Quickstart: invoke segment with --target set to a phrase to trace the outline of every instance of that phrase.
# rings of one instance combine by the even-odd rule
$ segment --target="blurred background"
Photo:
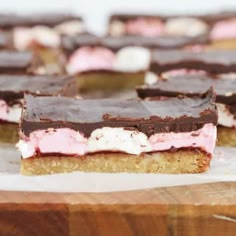
[[[118,0],[50,0],[42,0],[38,1],[30,0],[0,0],[0,13],[12,13],[16,12],[22,14],[38,12],[64,12],[79,14],[84,18],[88,29],[98,34],[102,34],[105,30],[107,18],[112,12],[120,12],[151,13],[166,13],[170,14],[181,13],[189,13],[193,14],[226,10],[231,10],[236,9],[236,0],[209,0],[205,1],[189,0],[126,0],[122,1]]]

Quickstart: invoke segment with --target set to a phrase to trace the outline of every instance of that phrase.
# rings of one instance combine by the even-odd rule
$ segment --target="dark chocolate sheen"
[[[207,90],[208,90],[212,85],[216,93],[216,102],[230,105],[232,104],[236,104],[236,79],[230,79],[232,78],[226,79],[220,78],[216,76],[204,75],[181,75],[177,76],[168,76],[168,78],[159,80],[154,84],[141,86],[137,88],[137,92],[140,98],[155,97],[163,96],[166,97],[175,97],[179,95],[185,95],[190,97],[197,96],[201,96],[205,94]]]
[[[8,73],[13,74],[18,73],[27,72],[32,65],[35,60],[34,56],[32,52],[24,51],[26,52],[12,51],[0,51],[0,73]]]
[[[0,98],[8,102],[12,102],[16,99],[20,99],[24,97],[24,93],[35,94],[42,96],[65,95],[70,96],[75,96],[76,92],[76,86],[74,78],[68,76],[38,75],[7,75],[3,74],[5,75],[0,75]]]
[[[79,17],[70,15],[62,14],[57,14],[53,13],[55,14],[35,14],[25,15],[5,14],[0,14],[0,28],[4,29],[11,28],[18,26],[25,26],[29,27],[37,25],[45,25],[50,27],[56,26],[56,25],[67,21],[74,20],[83,20]]]
[[[21,125],[22,132],[27,136],[33,131],[42,129],[53,128],[70,128],[82,132],[87,138],[96,129],[104,127],[122,127],[130,129],[135,129],[149,136],[155,133],[166,132],[187,132],[199,129],[206,123],[217,124],[217,116],[213,93],[212,92],[207,94],[204,98],[175,98],[162,101],[125,100],[117,99],[105,99],[83,100],[60,97],[43,97],[25,96],[26,105],[24,110]]]
[[[62,36],[62,46],[64,50],[68,53],[72,53],[72,52],[80,47],[85,46],[99,46],[111,49],[111,50],[116,51],[124,47],[131,46],[137,46],[149,48],[171,49],[180,48],[190,45],[195,44],[202,44],[207,42],[207,37],[203,35],[196,37],[189,38],[191,37],[177,36],[176,37],[170,36],[161,36],[156,38],[150,37],[130,35],[126,35],[118,37],[107,36],[105,37],[100,37],[90,34],[82,34],[74,36]]]
[[[131,20],[138,18],[151,18],[151,19],[155,18],[165,21],[172,18],[192,17],[195,18],[202,20],[210,24],[216,23],[217,21],[224,20],[236,17],[236,11],[234,10],[232,11],[212,12],[213,13],[203,14],[181,14],[177,15],[157,14],[153,15],[147,14],[131,14],[115,13],[110,16],[109,22],[116,21],[116,20],[125,22]]]

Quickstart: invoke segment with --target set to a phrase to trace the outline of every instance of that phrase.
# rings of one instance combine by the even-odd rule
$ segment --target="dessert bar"
[[[81,92],[85,92],[98,90],[102,91],[128,89],[133,88],[137,85],[140,85],[144,83],[144,79],[145,73],[148,69],[150,62],[150,52],[148,48],[144,47],[145,41],[143,45],[137,40],[118,40],[110,38],[102,38],[89,34],[78,35],[80,36],[68,37],[63,37],[62,44],[66,57],[67,64],[66,69],[69,74],[76,74],[77,76],[78,87]]]
[[[186,36],[191,38],[195,38],[205,36],[208,42],[212,44],[215,47],[232,48],[236,48],[236,11],[232,11],[230,12],[223,12],[213,13],[206,15],[178,15],[174,16],[160,15],[129,14],[115,14],[110,17],[109,24],[108,33],[113,36],[130,35],[143,35],[151,37],[156,37],[168,35],[169,36]]]
[[[45,14],[23,15],[14,15],[2,14],[0,17],[0,28],[2,31],[11,35],[11,39],[12,47],[18,50],[32,50],[38,55],[45,65],[45,71],[49,74],[60,73],[65,72],[59,67],[60,57],[60,51],[61,35],[73,35],[82,33],[84,30],[84,25],[82,20],[80,17],[62,14]]]
[[[23,50],[27,49],[33,45],[31,44],[36,44],[40,46],[52,48],[59,47],[60,45],[60,35],[74,35],[84,32],[84,27],[83,22],[81,17],[69,15],[61,14],[38,14],[26,15],[4,14],[0,14],[0,29],[7,32],[12,32],[13,36],[13,40],[15,48],[19,50]]]
[[[2,74],[0,77],[0,142],[17,142],[18,138],[18,124],[21,114],[21,109],[22,111],[24,93],[35,94],[42,96],[57,96],[55,95],[71,96],[72,97],[76,95],[75,83],[74,79],[70,77],[60,76],[50,76],[28,75],[14,75]]]
[[[236,78],[224,78],[224,76],[198,75],[191,75],[183,75],[169,76],[164,78],[160,78],[156,83],[149,85],[145,85],[138,88],[137,89],[138,96],[142,98],[157,99],[166,99],[171,97],[175,97],[181,95],[185,95],[189,97],[201,96],[208,90],[210,86],[213,86],[216,94],[216,103],[218,110],[218,115],[219,117],[218,122],[217,133],[218,145],[225,146],[236,146]]]
[[[25,97],[25,104],[20,125],[20,139],[17,146],[22,155],[21,166],[21,173],[25,175],[38,175],[76,171],[97,172],[128,172],[151,173],[198,173],[206,171],[209,167],[210,162],[215,145],[216,137],[217,112],[212,91],[208,91],[204,96],[191,98],[183,97],[170,99],[162,101],[144,101],[136,99],[131,100],[117,99],[98,99],[84,100],[62,97],[40,97],[29,95]]]

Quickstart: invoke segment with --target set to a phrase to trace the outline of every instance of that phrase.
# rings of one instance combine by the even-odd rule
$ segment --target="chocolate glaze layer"
[[[25,73],[30,70],[33,65],[35,62],[35,58],[32,52],[27,51],[23,52],[15,51],[0,51],[0,73],[7,73],[12,74],[21,73]]]
[[[71,77],[67,76],[40,75],[9,75],[3,74],[5,75],[0,75],[0,98],[8,102],[12,103],[17,99],[21,99],[24,97],[24,93],[34,94],[40,96],[44,96],[63,95],[72,97],[76,95],[76,86],[75,79]]]
[[[208,72],[215,73],[221,73],[236,72],[236,50],[213,50],[209,51],[195,52],[180,50],[170,50],[166,51],[160,50],[153,50],[152,55],[150,70],[156,73],[160,73],[171,70],[182,69],[182,68],[189,69],[204,70]]]
[[[155,38],[151,37],[140,36],[130,35],[126,35],[118,37],[107,36],[105,37],[98,37],[94,35],[90,34],[83,34],[75,36],[62,36],[62,46],[64,50],[68,53],[70,53],[82,46],[99,46],[108,48],[114,51],[116,51],[124,47],[131,46],[137,46],[151,48],[172,49],[177,48],[181,48],[195,43],[200,44],[206,43],[207,37],[203,35],[202,36],[189,38],[190,37],[178,36],[175,37],[171,36],[160,36]]]
[[[12,36],[10,32],[6,32],[2,31],[1,33],[0,31],[0,47],[1,51],[3,49],[9,49],[13,48],[13,41]]]
[[[168,78],[158,80],[155,84],[141,86],[137,88],[137,93],[140,98],[155,97],[163,96],[166,97],[175,97],[179,95],[185,95],[189,97],[199,96],[203,96],[209,88],[213,86],[216,94],[216,102],[231,105],[236,103],[236,79],[226,79],[220,78],[216,76],[204,75],[180,75],[178,76],[168,76]]]
[[[123,127],[127,129],[134,129],[144,133],[149,136],[155,133],[166,132],[187,132],[199,129],[206,123],[212,123],[216,125],[217,121],[217,114],[214,102],[214,96],[212,91],[201,98],[187,98],[185,97],[169,99],[164,101],[155,101],[129,100],[113,99],[83,100],[60,97],[43,97],[25,96],[25,107],[21,123],[22,132],[27,136],[33,131],[42,129],[53,128],[70,128],[82,132],[87,138],[96,129],[104,127]]]
[[[82,21],[81,17],[63,14],[37,14],[25,15],[5,14],[0,14],[0,28],[2,29],[6,29],[18,26],[25,26],[29,27],[37,25],[45,25],[50,27],[56,26],[56,25],[67,21],[74,20],[78,20]]]
[[[216,21],[229,19],[230,18],[236,17],[236,11],[225,11],[223,12],[215,12],[207,14],[200,14],[196,15],[196,14],[193,15],[189,14],[169,15],[157,14],[153,15],[143,14],[129,14],[115,13],[110,16],[109,20],[110,24],[111,22],[116,20],[124,22],[137,18],[157,18],[162,20],[165,21],[172,18],[189,17],[197,18],[206,22],[210,24],[215,23]]]
[[[74,50],[78,49],[79,47],[88,46],[101,46],[101,38],[95,35],[88,33],[83,33],[79,35],[67,36],[69,35],[63,35],[61,41],[61,45],[66,54],[68,54],[68,55],[74,52]]]

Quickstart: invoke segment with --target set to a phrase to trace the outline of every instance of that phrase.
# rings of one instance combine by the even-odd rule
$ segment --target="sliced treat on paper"
[[[78,170],[85,171],[108,172],[187,173],[199,173],[207,170],[209,166],[216,139],[217,112],[212,91],[208,91],[204,96],[192,98],[183,97],[160,101],[123,100],[119,99],[82,100],[61,97],[41,97],[27,96],[24,110],[20,126],[20,140],[17,145],[22,155],[22,163],[21,170],[22,174],[31,175],[67,172]]]

